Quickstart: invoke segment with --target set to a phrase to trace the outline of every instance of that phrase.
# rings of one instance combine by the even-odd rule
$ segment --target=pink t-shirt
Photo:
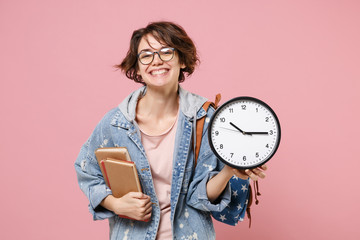
[[[159,201],[161,212],[160,224],[158,230],[157,239],[166,240],[172,240],[172,233],[170,217],[171,211],[170,201],[171,191],[172,168],[173,164],[173,156],[177,123],[177,118],[172,127],[160,135],[154,136],[147,134],[140,129],[142,141],[150,166],[154,184],[156,194]]]

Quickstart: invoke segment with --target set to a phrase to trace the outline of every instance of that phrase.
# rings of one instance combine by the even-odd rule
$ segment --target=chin
[[[175,83],[171,82],[151,82],[146,85],[149,86],[150,86],[158,88],[162,88],[171,87],[175,85]]]
[[[146,80],[145,82],[147,86],[162,87],[177,85],[178,83],[178,79],[174,80],[175,79],[163,78],[153,78],[153,77],[151,78]]]

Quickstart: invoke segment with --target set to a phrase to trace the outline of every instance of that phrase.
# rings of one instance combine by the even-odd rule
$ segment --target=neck
[[[178,110],[179,105],[178,92],[178,85],[177,85],[170,89],[165,89],[151,88],[147,87],[147,90],[145,96],[139,100],[137,108],[137,114],[148,116],[152,116],[157,118],[161,118],[167,115],[176,115]]]

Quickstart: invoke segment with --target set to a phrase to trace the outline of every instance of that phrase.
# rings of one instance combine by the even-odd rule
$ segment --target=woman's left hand
[[[235,175],[240,178],[245,180],[249,178],[250,177],[253,181],[257,181],[259,178],[264,179],[266,176],[265,172],[267,170],[267,166],[265,164],[253,169],[238,170],[240,169],[232,169]]]

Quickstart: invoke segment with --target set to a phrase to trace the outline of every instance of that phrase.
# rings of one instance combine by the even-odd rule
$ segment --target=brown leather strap
[[[257,197],[257,196],[261,196],[261,193],[259,191],[259,185],[258,181],[254,181],[255,195],[254,193],[255,199],[255,204],[258,205],[259,201]]]
[[[251,212],[250,208],[252,204],[253,200],[252,191],[251,184],[249,184],[249,195],[248,202],[246,210],[247,216],[249,220],[249,228],[251,228]]]
[[[207,117],[204,117],[197,121],[196,128],[196,139],[195,158],[195,168],[196,166],[198,157],[200,149],[202,139],[203,125],[204,127],[205,118]],[[211,104],[216,110],[221,99],[221,94],[217,94],[215,98],[215,103],[208,101],[204,103],[203,107],[206,112]]]
[[[251,211],[250,209],[253,202],[253,192],[251,184],[249,184],[249,195],[248,204],[246,210],[247,216],[249,220],[249,228],[251,228]],[[257,196],[260,196],[261,194],[259,191],[259,185],[258,181],[254,181],[253,184],[254,184],[254,188],[255,194],[254,192],[255,200],[255,204],[257,205],[259,204],[259,200],[258,200]]]

